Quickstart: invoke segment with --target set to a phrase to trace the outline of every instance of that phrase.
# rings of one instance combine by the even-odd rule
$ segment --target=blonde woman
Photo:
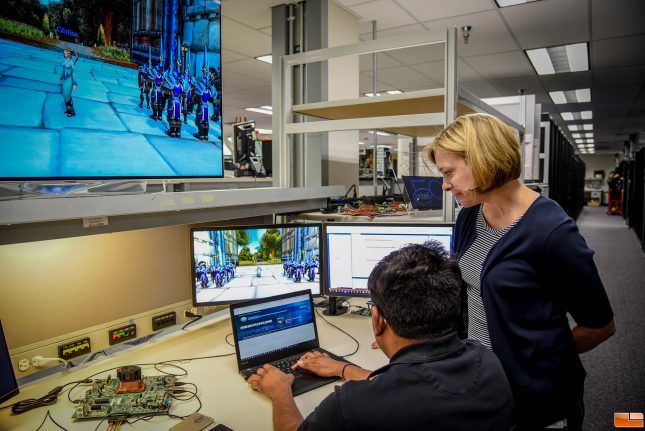
[[[443,176],[443,189],[450,192],[464,206],[457,217],[454,248],[465,283],[462,298],[461,336],[478,340],[498,354],[514,393],[517,420],[521,430],[542,428],[564,420],[570,430],[581,430],[584,413],[583,392],[585,372],[578,354],[592,349],[615,333],[613,313],[593,259],[593,251],[588,248],[575,223],[558,204],[523,185],[518,179],[521,172],[520,146],[516,132],[497,118],[484,114],[474,114],[461,117],[446,127],[426,149],[426,155]],[[567,312],[577,324],[570,329]]]

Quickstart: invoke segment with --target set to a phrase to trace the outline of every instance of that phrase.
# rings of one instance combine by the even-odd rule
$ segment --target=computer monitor
[[[202,228],[193,228],[190,232],[191,257],[192,263],[191,279],[193,304],[197,306],[205,306],[227,304],[300,290],[309,289],[314,297],[321,295],[320,256],[321,224],[317,223],[299,224],[272,224],[249,226],[233,226]]]
[[[16,395],[19,391],[16,379],[13,370],[6,341],[2,327],[2,324],[0,320],[0,403]]]
[[[402,176],[406,193],[413,208],[420,210],[435,210],[442,209],[443,205],[443,192],[442,185],[443,181],[442,177],[416,176]]]
[[[372,270],[381,259],[392,252],[399,249],[408,244],[421,244],[430,240],[440,241],[449,252],[452,246],[454,223],[382,223],[378,222],[360,223],[339,223],[325,223],[323,232],[325,256],[323,260],[325,264],[325,282],[324,293],[330,297],[330,305],[326,313],[331,314],[341,314],[347,310],[335,303],[335,297],[341,296],[358,297],[370,297],[367,285],[368,278]]]

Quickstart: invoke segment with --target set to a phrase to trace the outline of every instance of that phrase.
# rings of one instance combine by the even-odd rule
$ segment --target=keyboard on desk
[[[269,364],[275,367],[288,374],[295,372],[291,367],[302,357],[302,354],[298,354],[290,357],[284,358],[280,360],[272,362]],[[259,366],[246,369],[241,371],[241,373],[245,380],[248,380],[249,377],[256,373],[257,370],[263,366]]]

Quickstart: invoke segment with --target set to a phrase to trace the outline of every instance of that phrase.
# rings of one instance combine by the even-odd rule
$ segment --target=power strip
[[[56,361],[36,361],[37,367],[33,366],[33,357],[58,358],[61,354],[59,347],[63,346],[65,351],[64,357],[68,357],[71,352],[82,351],[82,356],[98,352],[114,346],[110,335],[117,330],[134,326],[136,330],[136,336],[128,337],[124,344],[162,332],[166,328],[153,327],[153,319],[162,316],[169,316],[163,323],[168,324],[173,320],[177,323],[171,326],[182,325],[194,319],[185,316],[183,312],[194,308],[190,299],[164,308],[159,308],[135,315],[128,319],[116,320],[75,332],[18,348],[10,351],[11,360],[15,375],[19,380],[61,365]],[[225,310],[226,306],[204,307],[199,309],[198,313],[204,316]],[[75,348],[76,344],[84,346],[81,348]],[[74,362],[82,362],[82,358]],[[71,357],[79,357],[72,354]]]

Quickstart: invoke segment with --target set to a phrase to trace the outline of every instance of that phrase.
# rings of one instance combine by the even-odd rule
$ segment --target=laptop
[[[291,370],[291,366],[305,353],[314,350],[322,352],[337,360],[343,361],[345,359],[320,348],[311,292],[309,289],[265,298],[232,304],[230,311],[239,372],[246,380],[260,367],[268,363],[273,365],[285,372],[295,374],[292,392],[295,396],[337,380],[340,377],[321,377],[304,370]]]
[[[435,210],[442,209],[443,203],[442,177],[414,176],[402,176],[406,193],[413,208],[419,210]]]

